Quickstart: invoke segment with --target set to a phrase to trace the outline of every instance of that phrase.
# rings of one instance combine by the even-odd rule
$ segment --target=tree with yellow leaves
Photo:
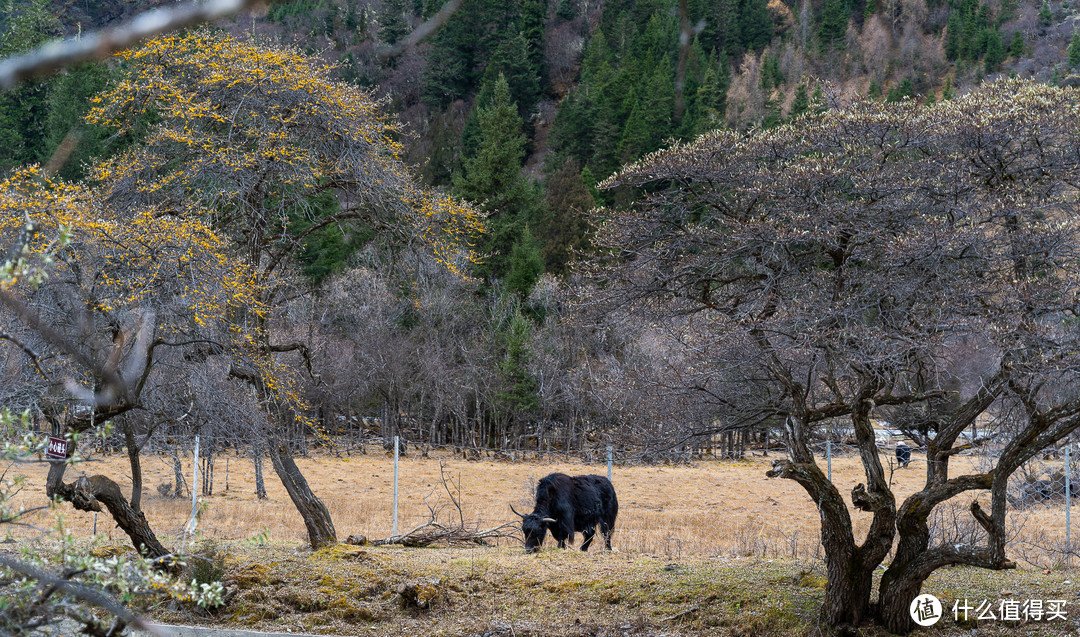
[[[244,266],[246,276],[236,282],[236,299],[212,315],[228,319],[237,344],[231,351],[230,376],[250,383],[278,426],[269,430],[271,462],[305,521],[313,547],[336,539],[329,512],[309,488],[283,439],[274,434],[303,418],[306,407],[295,388],[297,378],[279,356],[287,352],[308,353],[303,342],[274,343],[273,312],[290,283],[291,260],[312,234],[329,227],[348,233],[363,227],[407,246],[423,246],[452,271],[463,272],[471,256],[464,239],[480,230],[481,218],[475,210],[418,186],[401,160],[395,124],[380,112],[380,105],[369,93],[330,79],[327,67],[291,49],[266,47],[204,30],[185,35],[163,37],[121,54],[128,74],[111,90],[96,98],[88,120],[123,132],[149,112],[159,121],[143,142],[91,169],[102,205],[130,216],[198,223],[231,240],[228,257]],[[329,193],[338,204],[329,211],[316,203]],[[197,312],[192,320],[208,320]]]
[[[196,342],[243,342],[229,318],[231,308],[243,305],[255,314],[266,314],[247,266],[228,256],[231,243],[199,219],[153,214],[146,210],[119,211],[102,205],[91,190],[51,180],[35,168],[23,169],[0,184],[0,236],[11,238],[19,254],[7,261],[0,299],[12,313],[0,337],[17,346],[30,361],[35,379],[11,384],[39,394],[36,407],[64,433],[75,436],[97,429],[110,419],[138,407],[159,350]],[[104,505],[142,553],[158,558],[169,553],[158,541],[139,509],[137,497],[125,501],[114,481],[102,475],[68,484],[63,483],[65,463],[55,463],[49,472],[48,494],[72,502],[78,509],[97,511]],[[60,249],[54,241],[57,236],[66,237]]]

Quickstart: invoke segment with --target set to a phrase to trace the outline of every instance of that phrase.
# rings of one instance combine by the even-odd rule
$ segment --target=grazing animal
[[[910,448],[906,445],[900,442],[896,447],[895,453],[897,461],[902,467],[906,468],[910,461]]]
[[[549,529],[561,549],[566,547],[567,538],[573,543],[576,531],[584,534],[581,550],[587,551],[593,539],[598,524],[607,549],[611,550],[611,539],[618,510],[618,504],[614,488],[606,477],[596,475],[570,476],[560,473],[552,473],[540,480],[537,487],[534,511],[527,515],[519,513],[511,506],[511,510],[521,518],[527,553],[535,552],[542,544]]]

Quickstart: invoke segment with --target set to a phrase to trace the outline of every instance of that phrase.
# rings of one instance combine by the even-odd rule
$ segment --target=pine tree
[[[380,22],[381,22],[378,33],[381,40],[386,43],[392,45],[410,32],[405,13],[405,5],[404,0],[386,0]]]
[[[780,62],[778,57],[770,53],[766,53],[763,58],[762,65],[760,73],[761,77],[761,87],[767,91],[772,88],[777,88],[783,83],[784,78],[780,70]]]
[[[500,346],[506,354],[497,367],[505,389],[496,395],[501,408],[509,413],[513,419],[526,417],[538,408],[539,400],[536,394],[536,380],[527,369],[532,357],[528,346],[531,338],[532,328],[528,320],[515,309],[513,316],[506,325],[497,335]]]
[[[949,60],[954,61],[960,57],[962,51],[963,35],[963,21],[961,13],[958,9],[954,9],[950,15],[947,24],[946,31],[945,50],[946,56]]]
[[[790,108],[789,115],[790,119],[795,119],[807,112],[809,109],[809,94],[805,83],[800,83],[797,89]]]
[[[126,143],[137,141],[131,136],[120,138],[114,137],[109,130],[83,123],[83,119],[91,103],[91,98],[105,89],[114,77],[114,70],[102,63],[89,63],[71,67],[51,80],[47,92],[43,147],[45,153],[38,158],[43,161],[68,138],[77,143],[58,174],[63,178],[74,181],[82,178],[86,167],[91,159],[113,152]]]
[[[509,258],[513,245],[518,242],[522,231],[527,222],[538,217],[539,201],[538,195],[522,173],[521,168],[525,153],[526,138],[522,132],[522,122],[509,95],[509,86],[504,76],[500,75],[496,80],[490,105],[479,110],[478,116],[481,133],[480,144],[475,154],[464,160],[464,175],[455,178],[454,187],[458,195],[476,202],[488,213],[488,229],[477,241],[478,248],[486,260],[477,267],[477,275],[489,280],[505,276],[509,269]]]
[[[1011,38],[1008,51],[1010,57],[1019,59],[1023,54],[1025,45],[1023,35],[1019,29],[1015,29]]]
[[[986,40],[986,49],[984,55],[985,74],[990,74],[996,71],[999,65],[1005,60],[1006,52],[1000,35],[996,29],[991,28],[987,33]],[[1080,48],[1077,48],[1078,61],[1080,61]],[[1077,46],[1080,47],[1080,41]]]
[[[947,76],[946,79],[945,85],[942,92],[942,101],[947,101],[955,98],[955,90],[952,85],[952,81],[951,76]]]
[[[725,52],[729,55],[736,55],[741,52],[743,46],[741,38],[739,17],[740,13],[740,0],[719,0],[716,12],[716,38],[718,50]],[[707,26],[710,21],[706,20]]]
[[[538,84],[546,78],[547,74],[544,64],[544,57],[543,53],[544,25],[546,6],[545,0],[521,0],[520,36],[525,44],[525,61],[531,69],[532,75]],[[523,106],[519,102],[519,107]],[[528,104],[530,109],[532,104]]]
[[[527,224],[522,229],[511,249],[508,261],[508,268],[504,283],[507,290],[516,293],[522,298],[526,298],[544,270],[545,263],[541,243],[535,239]]]
[[[876,79],[872,79],[869,85],[867,93],[867,98],[872,100],[879,99],[882,95],[882,88],[880,84]]]
[[[1053,20],[1053,14],[1050,9],[1047,0],[1043,0],[1042,4],[1038,12],[1037,16],[1040,26],[1045,27],[1049,26]]]
[[[769,44],[773,36],[773,23],[767,7],[767,0],[740,0],[739,20],[738,24],[742,48],[759,50]]]
[[[913,83],[910,77],[905,77],[899,85],[895,86],[890,90],[886,100],[888,102],[898,102],[907,97],[914,97],[914,90]]]
[[[545,271],[560,276],[566,274],[574,251],[585,249],[589,243],[589,227],[587,215],[595,205],[595,201],[588,189],[583,172],[578,169],[578,163],[568,158],[559,169],[551,175],[546,184],[546,199],[547,217],[543,234]]]
[[[46,121],[49,107],[48,96],[51,80],[30,80],[11,91],[0,91],[0,147],[3,151],[0,155],[0,176],[14,167],[46,160],[52,149],[46,147],[45,142],[48,132]],[[45,0],[32,0],[18,6],[9,2],[5,5],[0,36],[0,58],[27,51],[60,33],[60,24]]]
[[[1068,49],[1068,62],[1069,68],[1077,68],[1080,64],[1080,31],[1074,29],[1074,33],[1070,42]]]
[[[849,12],[845,0],[825,0],[823,12],[819,29],[819,41],[822,51],[833,49],[842,50],[845,46],[845,39],[849,16]]]

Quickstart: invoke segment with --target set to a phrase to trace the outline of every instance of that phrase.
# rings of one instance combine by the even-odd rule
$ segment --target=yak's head
[[[526,553],[532,553],[537,551],[542,544],[546,536],[548,529],[548,524],[557,522],[552,518],[544,516],[535,512],[527,515],[518,512],[511,506],[511,510],[517,515],[522,518],[522,529],[524,536]]]

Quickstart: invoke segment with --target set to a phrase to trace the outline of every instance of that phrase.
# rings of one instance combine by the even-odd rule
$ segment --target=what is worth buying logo
[[[941,618],[943,614],[943,610],[942,605],[939,599],[933,595],[927,594],[921,594],[914,599],[909,608],[910,615],[915,623],[920,626],[925,627],[931,626],[937,623]]]

